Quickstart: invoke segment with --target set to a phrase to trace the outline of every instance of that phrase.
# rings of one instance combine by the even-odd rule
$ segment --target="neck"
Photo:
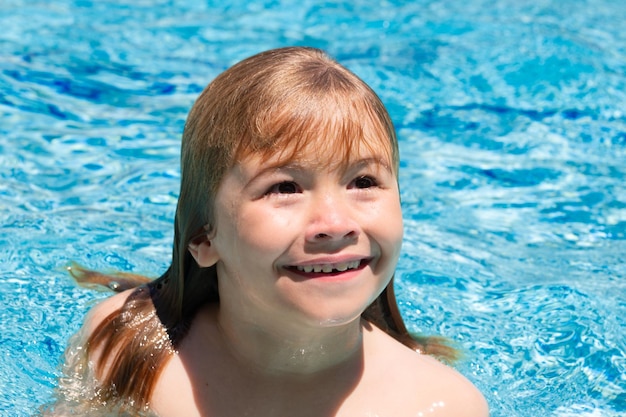
[[[269,325],[261,325],[256,322],[242,320],[220,308],[218,315],[218,323],[224,342],[237,361],[239,361],[261,373],[279,376],[306,376],[330,371],[342,366],[351,366],[360,362],[362,353],[362,326],[359,318],[349,323],[340,326],[307,328],[303,326],[295,326],[291,323],[273,323]]]

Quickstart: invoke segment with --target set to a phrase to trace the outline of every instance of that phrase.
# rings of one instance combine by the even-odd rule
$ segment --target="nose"
[[[337,242],[356,239],[361,234],[360,225],[355,216],[354,210],[350,207],[350,203],[340,196],[336,196],[327,193],[314,199],[311,206],[311,212],[309,224],[306,233],[306,240],[311,243],[330,242]]]

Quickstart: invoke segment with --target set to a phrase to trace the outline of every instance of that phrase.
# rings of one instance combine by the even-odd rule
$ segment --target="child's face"
[[[276,158],[264,161],[255,156],[245,159],[226,174],[216,195],[215,234],[208,249],[217,262],[221,308],[229,308],[243,319],[285,325],[331,326],[344,324],[357,318],[385,287],[392,276],[399,256],[403,230],[398,186],[391,162],[384,160],[383,153],[365,149],[355,149],[357,156],[348,164],[319,164],[320,156],[313,145],[294,161],[281,165]]]

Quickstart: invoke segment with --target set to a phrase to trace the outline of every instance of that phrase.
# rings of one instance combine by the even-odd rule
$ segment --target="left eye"
[[[356,188],[361,189],[365,189],[373,187],[375,187],[377,184],[374,178],[367,176],[362,176],[353,180],[353,187]]]

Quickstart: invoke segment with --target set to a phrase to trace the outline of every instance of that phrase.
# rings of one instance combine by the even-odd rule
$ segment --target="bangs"
[[[352,91],[352,93],[316,94],[297,92],[263,111],[257,111],[249,130],[249,136],[242,139],[235,154],[235,160],[239,161],[251,156],[258,156],[264,161],[276,157],[276,164],[281,165],[308,158],[315,158],[315,162],[325,167],[346,166],[367,154],[379,160],[397,174],[398,166],[398,152],[394,128],[382,104],[378,99],[370,100]]]

